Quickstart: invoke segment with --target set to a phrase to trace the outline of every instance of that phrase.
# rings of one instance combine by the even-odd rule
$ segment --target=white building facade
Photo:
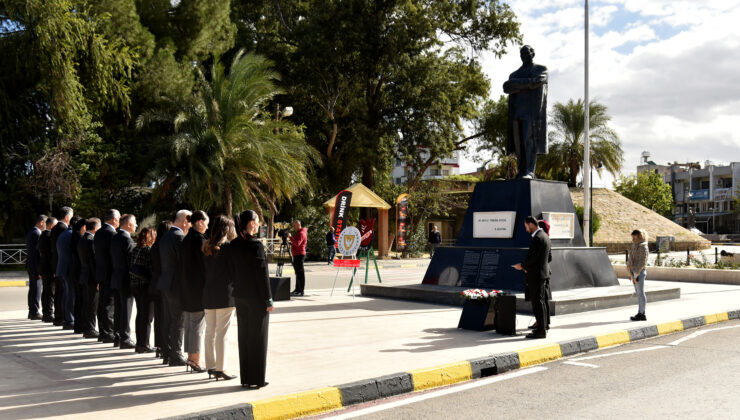
[[[421,180],[427,180],[440,179],[460,174],[460,151],[455,151],[451,157],[445,159],[441,159],[436,163],[427,168],[422,176]],[[398,185],[406,183],[409,178],[413,176],[410,169],[402,159],[396,158],[395,164],[392,173],[393,182]],[[422,151],[421,155],[423,159],[427,159],[429,155],[428,151]]]

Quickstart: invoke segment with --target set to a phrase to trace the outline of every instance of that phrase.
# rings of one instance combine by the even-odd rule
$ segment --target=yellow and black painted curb
[[[24,287],[28,286],[28,280],[0,280],[0,287]]]
[[[406,393],[436,388],[548,362],[580,353],[672,333],[734,319],[740,319],[740,310],[736,310],[616,331],[610,333],[526,348],[515,352],[500,354],[380,377],[351,383],[280,396],[205,413],[176,417],[180,419],[230,419],[241,418],[257,420],[270,419],[290,419],[319,414],[358,404]]]

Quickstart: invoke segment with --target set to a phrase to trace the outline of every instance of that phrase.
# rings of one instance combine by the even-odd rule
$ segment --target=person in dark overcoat
[[[53,217],[49,217],[46,221],[46,228],[41,234],[39,241],[40,268],[42,279],[42,291],[41,295],[42,317],[42,321],[48,323],[52,323],[54,319],[54,298],[55,294],[54,273],[52,252],[51,231],[57,223],[57,219]]]
[[[29,277],[28,306],[28,319],[35,320],[42,320],[41,307],[42,279],[40,265],[39,240],[46,225],[47,215],[39,215],[33,228],[26,234],[26,269]]]
[[[227,249],[223,251],[229,266],[234,285],[233,294],[237,313],[238,339],[241,383],[243,387],[260,388],[267,385],[265,379],[268,336],[269,314],[274,309],[269,280],[268,262],[262,243],[254,236],[259,228],[259,220],[255,211],[245,210],[235,220],[238,227],[238,237],[232,241]]]
[[[95,339],[99,338],[99,334],[96,328],[96,316],[98,309],[98,286],[96,280],[96,270],[95,261],[94,238],[95,234],[101,226],[101,220],[95,217],[87,219],[85,234],[80,239],[77,244],[77,251],[80,261],[80,270],[79,281],[83,289],[82,301],[80,303],[82,307],[80,323],[82,328],[84,338]]]

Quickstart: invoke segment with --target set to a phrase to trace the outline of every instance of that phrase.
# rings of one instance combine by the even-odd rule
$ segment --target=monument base
[[[613,286],[595,288],[590,287],[553,292],[553,298],[550,302],[550,311],[552,316],[628,306],[637,306],[637,301],[632,284],[624,284]],[[462,306],[465,300],[460,293],[467,288],[451,286],[423,285],[415,284],[401,285],[361,284],[361,295],[366,296],[410,300],[454,306]],[[680,298],[680,288],[661,285],[646,285],[645,290],[648,302],[653,302]],[[524,294],[516,294],[516,309],[518,313],[531,314],[531,303],[524,301]]]

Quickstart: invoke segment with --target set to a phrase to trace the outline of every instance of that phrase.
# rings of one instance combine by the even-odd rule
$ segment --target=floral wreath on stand
[[[484,289],[467,289],[462,292],[462,296],[467,300],[472,301],[486,301],[490,300],[495,299],[497,295],[502,291],[493,289],[489,292]]]

